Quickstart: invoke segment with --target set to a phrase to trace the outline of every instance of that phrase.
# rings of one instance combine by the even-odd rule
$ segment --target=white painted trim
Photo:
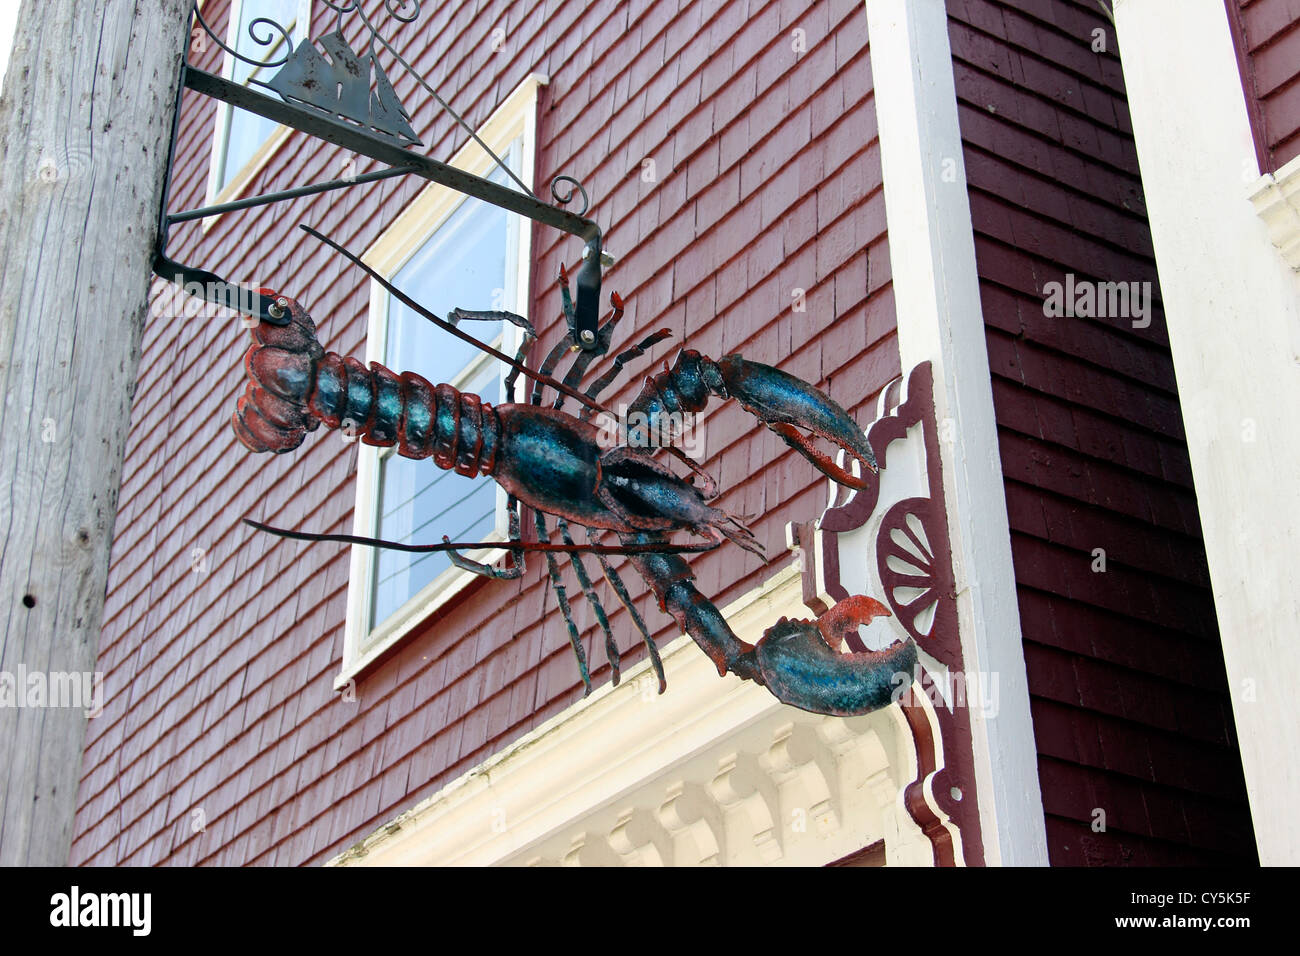
[[[646,660],[626,672],[621,687],[603,686],[329,862],[335,865],[449,865],[771,863],[782,865],[822,865],[884,838],[888,864],[933,866],[933,847],[902,806],[901,791],[917,774],[912,736],[897,706],[849,720],[813,716],[779,704],[766,689],[730,675],[724,679],[687,636],[664,648],[663,661],[670,689],[660,696]],[[790,565],[723,611],[738,633],[752,640],[782,614],[803,616],[800,573]]]
[[[1260,178],[1250,196],[1257,213],[1267,226],[1271,242],[1278,250],[1289,267],[1294,271],[1300,272],[1300,157],[1296,157],[1275,173],[1266,174]]]
[[[972,671],[999,675],[1000,695],[996,718],[972,709],[971,720],[985,858],[989,865],[1047,865],[1046,838],[1001,467],[945,5],[943,0],[866,0],[901,365],[905,371],[926,360],[934,364],[936,418],[951,421],[959,442],[940,442],[965,667]]]
[[[371,548],[354,545],[351,551],[343,666],[333,685],[340,690],[475,579],[473,574],[453,567],[437,577],[374,630],[369,625],[372,596],[374,554]],[[474,201],[447,187],[430,182],[361,256],[366,263],[383,274],[391,275],[401,268],[465,201]],[[538,89],[549,81],[545,75],[534,73],[525,78],[476,132],[492,151],[502,154],[516,141],[520,144],[518,175],[531,189],[535,162]],[[380,449],[364,445],[359,447],[353,534],[373,537],[375,530]],[[516,252],[511,288],[505,289],[505,308],[527,317],[530,303],[531,227],[523,218],[511,215],[512,243]],[[388,294],[376,281],[371,284],[366,361],[383,362],[386,349]],[[477,175],[488,175],[494,165],[490,156],[472,139],[453,156],[450,164]],[[497,530],[487,540],[506,540],[505,493],[498,487]],[[492,563],[505,555],[503,549],[484,549],[465,555],[472,560]],[[510,328],[510,340],[497,345],[510,353],[518,346]]]

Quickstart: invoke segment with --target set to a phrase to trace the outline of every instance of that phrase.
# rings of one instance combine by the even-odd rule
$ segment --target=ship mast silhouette
[[[346,120],[359,125],[368,131],[403,147],[423,145],[410,125],[410,118],[372,51],[360,56],[353,50],[341,32],[336,31],[318,38],[329,60],[318,51],[311,40],[303,39],[276,74],[267,84],[287,102],[305,106],[332,118]]]

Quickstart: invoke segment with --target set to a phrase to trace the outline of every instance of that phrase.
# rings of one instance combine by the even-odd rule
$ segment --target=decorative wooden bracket
[[[841,490],[832,484],[832,500],[819,520],[789,526],[790,543],[801,551],[804,603],[817,614],[853,593],[875,596],[887,604],[894,616],[873,621],[863,646],[881,647],[909,637],[918,645],[918,663],[912,686],[896,691],[916,745],[918,777],[904,788],[903,798],[909,813],[931,841],[937,865],[983,864],[970,725],[970,708],[995,706],[996,681],[965,671],[959,637],[937,425],[934,415],[932,368],[928,362],[915,367],[905,381],[896,378],[881,392],[876,419],[866,432],[880,467],[866,487],[840,502]]]

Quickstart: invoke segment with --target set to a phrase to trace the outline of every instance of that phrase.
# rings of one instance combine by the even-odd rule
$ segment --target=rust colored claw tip
[[[873,618],[892,616],[888,608],[879,601],[863,595],[854,595],[836,603],[833,607],[818,617],[816,623],[828,645],[834,649],[838,649],[843,641],[861,625],[869,623]]]

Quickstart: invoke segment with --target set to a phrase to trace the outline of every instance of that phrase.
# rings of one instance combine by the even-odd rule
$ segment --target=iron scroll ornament
[[[252,19],[247,28],[252,43],[268,50],[268,58],[255,61],[219,38],[194,4],[193,21],[224,51],[241,61],[264,69],[279,68],[268,81],[252,77],[244,84],[202,70],[183,58],[175,105],[167,171],[160,207],[154,272],[220,306],[250,313],[261,321],[276,324],[287,322],[270,297],[226,281],[209,271],[175,262],[166,253],[171,225],[328,191],[350,188],[393,176],[416,175],[580,238],[584,243],[582,263],[574,276],[578,295],[569,326],[578,348],[588,352],[600,349],[598,326],[602,268],[613,261],[603,249],[601,229],[585,212],[571,213],[557,194],[554,205],[541,201],[484,142],[473,129],[405,59],[356,0],[325,3],[334,14],[334,30],[320,38],[304,39],[282,56],[276,52],[281,45],[288,47],[292,31],[268,17]],[[179,128],[181,97],[186,88],[381,162],[381,169],[360,176],[333,180],[175,213],[167,212]],[[407,111],[379,60],[381,53],[445,110],[515,183],[512,189],[411,150],[420,143]],[[417,21],[421,11],[420,0],[385,0],[383,11],[402,26]],[[355,49],[344,37],[343,25],[353,17],[364,27],[365,42]],[[573,176],[561,175],[554,181],[572,183],[586,200],[587,192]]]

